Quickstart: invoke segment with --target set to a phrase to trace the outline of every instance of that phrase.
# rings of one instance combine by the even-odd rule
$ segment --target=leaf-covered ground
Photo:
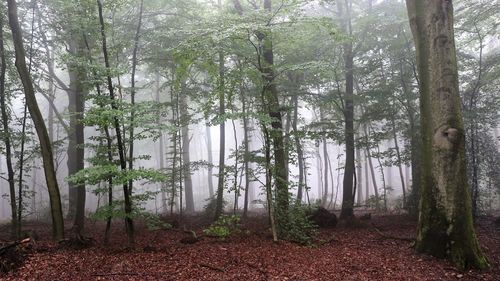
[[[93,246],[78,250],[45,240],[50,233],[47,226],[32,225],[42,238],[33,245],[24,262],[15,270],[5,275],[0,275],[1,280],[458,280],[500,280],[500,227],[494,223],[493,218],[485,218],[478,221],[477,230],[481,243],[491,262],[492,269],[481,272],[476,271],[458,272],[449,263],[424,255],[416,254],[406,239],[414,237],[416,223],[403,216],[375,216],[362,227],[350,228],[340,226],[334,229],[320,230],[318,245],[311,247],[302,246],[288,242],[273,243],[263,218],[254,218],[243,224],[244,231],[224,241],[204,236],[196,244],[185,244],[178,242],[189,234],[181,230],[163,230],[149,231],[143,226],[138,226],[137,246],[133,251],[126,248],[122,226],[115,222],[110,246],[106,246],[101,242],[104,226],[100,223],[88,222],[89,234],[95,241]],[[204,224],[197,218],[192,218],[186,226],[200,234]]]

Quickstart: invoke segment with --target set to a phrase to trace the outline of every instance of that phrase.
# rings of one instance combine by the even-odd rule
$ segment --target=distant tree
[[[464,129],[460,104],[457,63],[454,37],[452,1],[446,0],[406,0],[408,13],[416,48],[420,90],[422,146],[422,175],[421,198],[416,249],[439,257],[448,257],[459,268],[464,269],[469,267],[488,268],[488,262],[481,250],[473,226],[470,197],[466,169]]]

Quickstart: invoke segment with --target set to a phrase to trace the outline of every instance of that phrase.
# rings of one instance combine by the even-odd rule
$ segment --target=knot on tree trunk
[[[460,137],[459,136],[459,131],[458,129],[447,126],[441,126],[441,127],[437,129],[435,133],[433,138],[434,146],[435,147],[441,150],[452,150],[454,146],[456,146],[459,142]]]

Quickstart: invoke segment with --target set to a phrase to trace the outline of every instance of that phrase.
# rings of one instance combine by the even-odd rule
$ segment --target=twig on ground
[[[386,234],[382,232],[376,227],[373,225],[372,224],[373,229],[381,236],[388,239],[400,240],[403,241],[413,242],[416,240],[413,238],[399,237]]]

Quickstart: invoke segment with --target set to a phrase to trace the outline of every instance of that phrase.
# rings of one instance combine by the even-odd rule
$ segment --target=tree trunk
[[[304,180],[304,158],[302,146],[298,132],[298,93],[292,97],[293,101],[294,110],[294,114],[292,123],[292,127],[294,132],[294,140],[297,152],[299,174],[298,187],[297,196],[297,200],[296,198],[297,203],[302,203],[303,191],[305,185]],[[333,187],[333,181],[331,186]],[[332,195],[333,193],[333,188],[332,189]]]
[[[367,160],[370,168],[370,172],[375,196],[377,210],[380,208],[379,203],[379,197],[378,186],[376,178],[375,171],[372,158],[370,145],[369,144],[369,135],[368,130],[366,124],[362,127],[364,128],[365,140],[367,142],[366,153]]]
[[[440,257],[448,257],[458,268],[463,269],[470,267],[485,268],[489,266],[487,259],[482,252],[475,234],[472,218],[471,204],[467,176],[465,153],[465,141],[459,93],[458,75],[453,25],[453,9],[451,0],[407,0],[408,13],[416,48],[420,87],[422,147],[422,183],[420,209],[416,250]]]
[[[11,211],[12,229],[12,236],[20,240],[20,224],[18,224],[18,219],[17,215],[18,213],[16,200],[15,183],[15,177],[12,163],[11,140],[10,129],[8,125],[11,119],[7,112],[7,104],[5,88],[6,74],[6,63],[7,63],[4,46],[4,35],[3,31],[4,21],[4,16],[0,14],[0,103],[3,133],[3,139],[5,146],[5,153],[7,169],[7,178],[9,186],[9,191]]]
[[[249,144],[250,144],[249,135],[249,129],[247,111],[248,111],[247,104],[247,100],[245,94],[242,94],[241,97],[242,104],[243,120],[244,139],[243,140],[244,152],[243,163],[244,161],[245,184],[244,190],[245,190],[243,217],[246,218],[248,210],[249,199],[250,177],[249,159],[250,155]]]
[[[400,177],[403,195],[403,197],[402,208],[405,209],[406,207],[406,195],[405,178],[404,178],[402,165],[403,165],[399,146],[398,142],[396,126],[395,120],[394,118],[395,114],[394,113],[391,117],[393,139],[395,147],[397,159],[397,163]]]
[[[260,71],[265,84],[263,89],[268,115],[272,119],[271,124],[272,129],[269,133],[271,138],[274,151],[274,170],[273,175],[275,179],[276,191],[276,212],[280,218],[278,220],[278,225],[286,222],[287,218],[285,215],[288,209],[289,200],[288,183],[288,172],[286,168],[286,159],[283,132],[282,114],[280,110],[279,94],[276,85],[274,67],[273,41],[271,31],[259,32],[258,36],[262,44],[263,65],[261,67]],[[272,12],[271,0],[264,0],[264,9],[268,12]]]
[[[223,201],[225,181],[225,120],[223,117],[220,124],[219,155],[219,167],[216,208],[215,212],[214,221],[215,221],[219,218],[223,211]],[[218,87],[219,93],[219,116],[224,116],[225,112],[225,74],[224,61],[225,59],[222,49],[219,53],[219,83]]]
[[[46,182],[49,194],[51,208],[53,236],[55,240],[60,240],[64,238],[64,225],[59,188],[55,171],[51,144],[45,124],[42,115],[38,106],[32,81],[25,60],[25,53],[23,44],[22,31],[18,19],[16,0],[7,0],[8,5],[9,23],[11,28],[16,58],[16,66],[24,88],[26,103],[34,124],[40,143]]]
[[[213,198],[214,194],[213,177],[213,163],[212,146],[211,127],[207,119],[205,128],[206,130],[206,135],[207,141],[206,139],[207,145],[208,165],[208,169],[207,167],[208,173],[208,179],[209,198]]]
[[[85,155],[84,148],[84,128],[83,119],[85,103],[85,98],[87,91],[83,83],[87,80],[85,73],[82,71],[80,66],[69,64],[68,68],[70,83],[68,94],[68,109],[70,116],[69,125],[67,158],[68,176],[71,176],[84,169],[84,159]],[[70,182],[68,183],[69,191],[69,207],[67,215],[68,219],[74,219],[74,230],[79,236],[84,228],[86,193],[85,184],[81,183],[77,184]],[[80,58],[85,49],[85,45],[80,35],[72,34],[69,44],[69,53]]]
[[[102,45],[102,50],[105,62],[105,66],[108,71],[107,76],[107,80],[109,95],[111,102],[111,106],[114,111],[118,111],[118,105],[116,104],[113,84],[112,82],[112,78],[109,72],[110,68],[110,64],[108,56],[107,45],[105,31],[105,26],[103,14],[102,0],[97,0],[99,16]],[[128,184],[124,182],[123,186],[125,217],[125,223],[129,246],[133,246],[135,242],[134,235],[134,226],[132,218],[132,207],[131,194],[128,188]],[[125,150],[122,138],[121,126],[118,117],[115,115],[113,119],[116,135],[118,149],[120,166],[122,172],[127,171],[127,164],[125,156]]]
[[[356,166],[357,173],[356,171],[357,183],[357,189],[356,187],[357,193],[357,200],[356,200],[358,205],[361,205],[362,201],[362,192],[363,194],[362,185],[362,172],[361,153],[361,149],[357,148],[356,149],[356,159],[358,159],[358,162]]]
[[[143,8],[144,0],[141,0],[140,4],[138,20],[137,27],[134,39],[134,47],[132,57],[131,83],[131,87],[130,98],[131,106],[129,134],[129,138],[128,143],[129,143],[128,168],[129,172],[133,170],[134,165],[134,130],[136,126],[135,121],[135,103],[136,87],[136,83],[135,79],[138,60],[139,42],[141,32],[142,22]],[[133,187],[133,180],[129,180],[128,185],[128,191],[131,196]]]
[[[190,117],[188,111],[188,107],[186,86],[186,82],[182,80],[181,85],[181,89],[179,103],[181,127],[182,149],[182,158],[183,164],[181,168],[183,171],[183,177],[185,193],[186,207],[186,213],[194,213],[195,210],[194,205],[194,200],[193,189],[190,166],[190,144],[189,129]]]
[[[354,216],[353,211],[353,191],[355,163],[354,128],[354,107],[353,100],[354,96],[353,69],[353,46],[351,40],[347,40],[343,45],[346,89],[344,96],[345,139],[346,153],[345,168],[343,184],[343,193],[342,208],[340,218],[343,219],[349,219]],[[342,20],[340,25],[343,32],[350,36],[352,32],[350,15],[351,11],[351,0],[346,0],[345,3],[338,1],[337,4],[340,19]]]

